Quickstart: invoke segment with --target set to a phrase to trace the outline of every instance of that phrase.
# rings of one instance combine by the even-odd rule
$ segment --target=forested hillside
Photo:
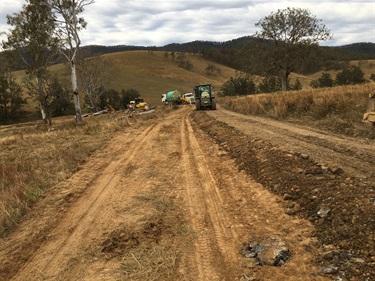
[[[98,95],[96,103],[99,109],[105,107],[110,99],[114,108],[123,108],[129,100],[129,91],[133,94],[143,97],[152,105],[159,105],[161,94],[171,90],[179,90],[183,92],[191,92],[194,85],[198,83],[213,83],[216,93],[222,91],[222,87],[228,80],[240,83],[240,88],[230,83],[225,86],[230,87],[231,95],[242,95],[260,92],[271,92],[278,89],[277,85],[269,89],[260,89],[256,88],[262,81],[251,81],[246,78],[246,84],[241,82],[243,78],[237,76],[239,72],[249,73],[259,77],[264,77],[264,72],[260,71],[256,73],[250,69],[256,61],[251,58],[252,48],[257,48],[268,41],[261,41],[249,36],[223,42],[195,41],[182,44],[169,44],[161,47],[129,46],[124,45],[114,46],[84,46],[80,53],[81,59],[92,57],[99,59],[98,66],[90,66],[98,69],[103,77],[95,79],[103,82],[93,90],[88,90],[79,80],[82,102],[84,111],[89,112],[91,107],[86,91],[94,91]],[[375,57],[375,43],[358,43],[339,47],[322,47],[314,46],[312,50],[313,54],[299,69],[291,74],[291,87],[297,89],[307,89],[314,80],[321,78],[322,72],[329,72],[333,80],[338,72],[356,61],[354,66],[360,66],[365,73],[364,78],[372,80],[374,75],[373,64],[370,59]],[[69,88],[66,83],[69,79],[69,72],[61,61],[57,61],[50,69],[64,79],[50,85],[57,87],[47,101],[52,108],[52,116],[58,116],[72,114],[73,110],[69,97]],[[23,90],[19,89],[16,93],[11,109],[7,110],[0,114],[3,123],[12,122],[19,120],[30,119],[30,112],[35,119],[39,115],[34,95],[30,95],[30,90],[23,85]],[[14,77],[19,84],[25,76],[20,64],[14,64],[13,69],[19,71],[14,73]],[[1,52],[0,61],[5,54]],[[88,70],[81,69],[78,73]],[[4,99],[4,104],[10,102]],[[101,58],[107,62],[100,62]],[[104,76],[109,76],[103,80]]]
[[[173,43],[163,46],[131,46],[127,45],[107,46],[94,45],[82,47],[92,55],[94,55],[134,50],[153,50],[173,52],[181,52],[198,53],[203,55],[208,58],[231,67],[239,69],[241,68],[241,60],[237,58],[247,46],[257,40],[251,36],[245,36],[235,39],[221,42],[209,41],[198,41],[200,40],[184,43]],[[375,43],[367,42],[362,42],[342,46],[332,47],[319,47],[319,55],[326,58],[325,61],[338,60],[348,61],[355,60],[375,59]]]

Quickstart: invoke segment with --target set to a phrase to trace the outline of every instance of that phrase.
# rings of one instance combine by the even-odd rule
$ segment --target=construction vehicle
[[[162,95],[162,102],[164,105],[171,104],[175,105],[176,104],[180,104],[182,103],[182,99],[181,93],[177,90],[172,90],[174,91],[166,92],[168,93]]]
[[[367,123],[372,123],[375,128],[375,93],[370,93],[369,96],[367,108],[367,112],[365,113],[363,117],[363,121]]]
[[[194,87],[195,98],[195,102],[196,110],[199,110],[209,108],[213,110],[216,110],[216,101],[211,84],[199,84]]]
[[[129,107],[138,108],[144,107],[148,105],[144,100],[143,98],[136,98],[132,101],[130,101],[129,106]]]
[[[193,93],[187,93],[183,94],[183,95],[181,99],[183,104],[195,104],[195,99]]]

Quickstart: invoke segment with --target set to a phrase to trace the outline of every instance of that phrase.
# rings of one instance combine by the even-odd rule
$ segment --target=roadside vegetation
[[[53,130],[48,130],[48,125],[40,122],[30,122],[17,125],[5,126],[0,127],[0,143],[2,148],[0,155],[0,236],[4,235],[15,226],[36,200],[55,184],[68,178],[97,151],[105,147],[113,135],[129,128],[129,121],[118,114],[114,113],[85,119],[85,124],[77,127],[72,120],[72,116],[56,118]],[[155,115],[149,116],[135,116],[131,119],[132,127],[142,126],[148,119],[157,117]],[[164,114],[164,111],[159,111],[159,114]],[[166,112],[172,109],[166,108]]]
[[[305,124],[318,128],[341,134],[371,138],[375,138],[375,130],[373,126],[362,122],[363,115],[366,111],[369,93],[375,92],[375,83],[366,84],[304,90],[283,92],[278,92],[271,94],[261,94],[238,97],[227,96],[218,98],[219,104],[228,109],[244,114],[256,115]]]
[[[6,126],[1,129],[0,138],[2,149],[0,167],[1,178],[0,183],[0,235],[4,233],[18,223],[21,216],[25,214],[34,201],[50,187],[67,178],[98,148],[104,146],[111,133],[118,128],[119,124],[109,126],[109,122],[97,122],[98,119],[91,119],[85,126],[77,127],[70,121],[61,118],[56,125],[56,130],[47,132],[44,126],[34,123],[27,123],[17,126]]]

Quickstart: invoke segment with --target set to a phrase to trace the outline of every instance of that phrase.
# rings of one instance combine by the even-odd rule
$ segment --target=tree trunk
[[[97,112],[98,111],[97,104],[94,100],[94,93],[88,90],[87,89],[86,93],[89,99],[91,107],[93,112]]]
[[[44,97],[43,92],[43,81],[41,78],[37,77],[36,76],[37,88],[38,94],[37,92],[39,104],[40,108],[41,116],[44,124],[47,124],[47,121],[45,109],[42,100],[43,102]]]
[[[288,72],[284,71],[282,71],[281,84],[282,82],[282,91],[287,91],[288,87],[288,76],[289,76]]]
[[[39,101],[40,110],[42,118],[44,124],[47,124],[47,120],[46,115],[43,104],[40,102]]]
[[[79,94],[78,89],[76,71],[75,62],[73,61],[71,61],[71,79],[73,91],[74,102],[75,108],[76,124],[79,125],[83,124],[83,122],[81,110]]]

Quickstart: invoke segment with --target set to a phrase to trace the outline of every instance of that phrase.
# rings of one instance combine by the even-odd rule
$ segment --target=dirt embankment
[[[374,280],[375,270],[375,142],[330,134],[315,128],[294,125],[267,119],[238,114],[221,109],[215,112],[208,112],[209,118],[198,118],[202,128],[232,155],[239,167],[270,191],[283,197],[282,203],[285,207],[288,214],[309,220],[314,224],[315,230],[313,234],[322,244],[317,262],[353,280]]]
[[[70,179],[54,187],[36,204],[17,229],[7,237],[3,238],[0,245],[0,280],[331,280],[333,276],[355,280],[370,280],[374,273],[374,202],[373,154],[369,153],[362,166],[356,170],[361,160],[355,158],[371,146],[374,154],[373,144],[357,143],[358,147],[346,147],[347,140],[343,138],[338,147],[332,144],[328,135],[319,144],[320,132],[314,131],[305,134],[291,133],[293,126],[260,119],[247,119],[223,110],[194,112],[191,106],[185,106],[171,112],[167,117],[144,120],[114,136],[111,145],[91,159]],[[249,238],[261,241],[266,238],[283,240],[289,249],[289,259],[281,266],[258,266],[254,258],[246,258],[240,253]],[[318,167],[314,160],[325,161],[314,153],[327,157],[327,150],[316,150],[313,145],[334,151],[334,163],[341,166],[342,170],[324,163]],[[339,159],[351,159],[349,167],[340,165]],[[292,147],[302,143],[304,147]]]

